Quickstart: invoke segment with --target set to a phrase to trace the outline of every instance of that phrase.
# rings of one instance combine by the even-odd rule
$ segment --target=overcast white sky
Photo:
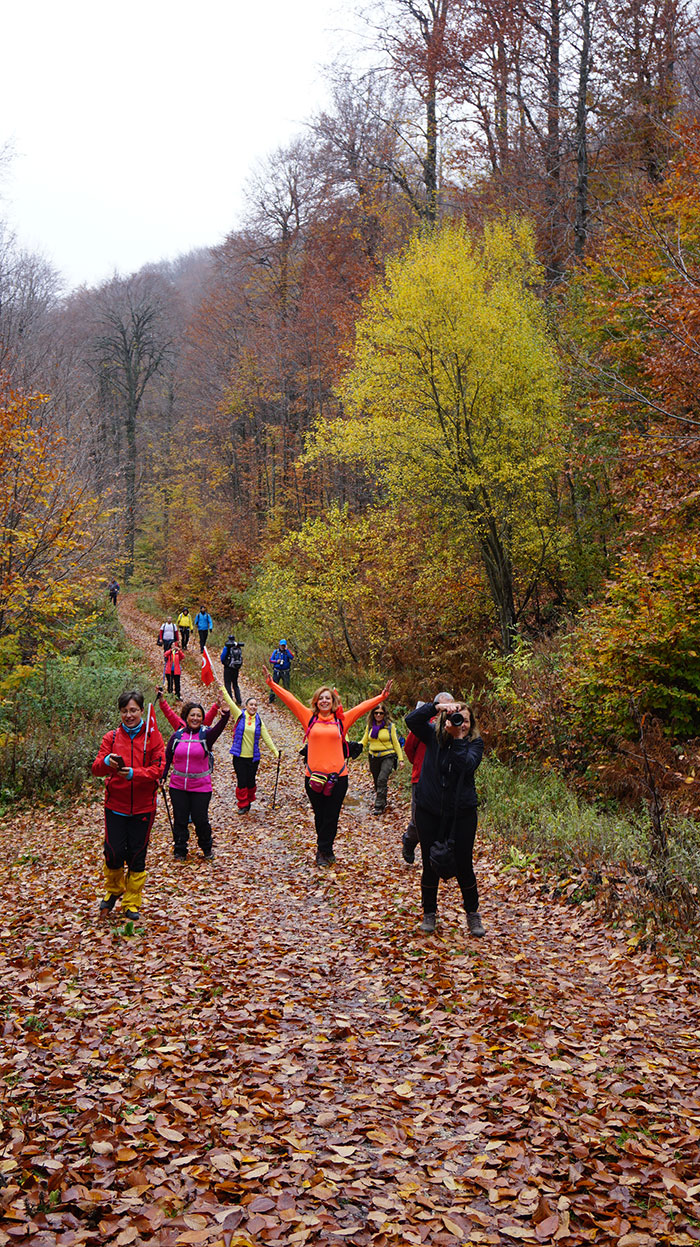
[[[151,0],[123,0],[111,5],[94,0],[24,0],[3,7],[3,65],[0,77],[0,145],[9,140],[16,154],[0,187],[0,216],[7,218],[25,247],[42,252],[63,274],[68,287],[99,282],[117,270],[126,274],[146,263],[219,242],[240,220],[243,184],[254,163],[291,138],[326,99],[321,67],[354,41],[348,32],[357,23],[339,0]]]

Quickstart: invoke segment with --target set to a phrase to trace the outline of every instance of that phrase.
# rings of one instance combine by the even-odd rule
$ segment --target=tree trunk
[[[589,172],[587,137],[587,126],[588,110],[587,101],[591,62],[591,33],[590,0],[582,0],[581,23],[581,49],[579,65],[575,139],[577,177],[576,182],[576,202],[574,251],[577,258],[581,258],[585,251],[588,227],[588,206]]]

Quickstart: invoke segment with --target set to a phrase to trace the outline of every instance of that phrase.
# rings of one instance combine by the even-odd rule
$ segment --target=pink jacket
[[[170,788],[192,792],[212,792],[211,774],[209,770],[209,752],[228,722],[230,713],[227,708],[221,715],[215,725],[204,729],[204,742],[200,740],[200,733],[185,728],[179,741],[175,742],[176,732],[169,740],[166,751],[166,769]]]

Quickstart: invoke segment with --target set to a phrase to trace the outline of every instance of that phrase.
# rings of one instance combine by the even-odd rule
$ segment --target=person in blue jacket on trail
[[[287,690],[290,686],[290,678],[291,666],[294,656],[287,644],[286,639],[282,638],[272,653],[269,660],[273,673],[273,678],[276,683],[283,685]],[[275,701],[275,694],[271,691],[269,697],[270,704]]]
[[[200,644],[200,652],[203,652],[208,638],[209,633],[213,630],[213,622],[212,618],[204,606],[200,606],[199,611],[195,617],[194,624],[198,631]]]

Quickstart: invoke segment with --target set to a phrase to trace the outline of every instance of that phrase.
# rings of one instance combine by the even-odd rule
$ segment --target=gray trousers
[[[396,756],[394,752],[384,756],[369,756],[369,764],[375,787],[375,800],[374,813],[383,813],[387,803],[387,793],[389,776],[394,768],[394,763]]]

